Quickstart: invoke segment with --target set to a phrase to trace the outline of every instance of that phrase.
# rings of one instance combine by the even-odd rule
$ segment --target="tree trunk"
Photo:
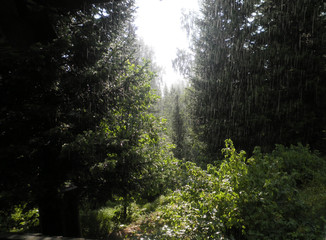
[[[40,197],[38,201],[39,203],[40,225],[42,234],[44,235],[53,236],[61,236],[63,235],[63,231],[61,217],[61,208],[62,202],[58,195],[59,194],[55,191],[48,190],[44,195],[45,196]]]
[[[78,192],[76,188],[70,188],[64,189],[61,193],[57,191],[47,189],[46,193],[41,197],[39,199],[39,207],[40,221],[41,231],[43,235],[53,236],[76,237],[81,237],[81,233],[79,217],[78,200]]]

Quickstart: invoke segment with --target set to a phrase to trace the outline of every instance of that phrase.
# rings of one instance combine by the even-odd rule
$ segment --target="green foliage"
[[[111,201],[107,202],[106,206],[96,210],[92,210],[86,209],[81,212],[81,220],[83,235],[85,238],[100,239],[107,239],[114,235],[118,232],[124,229],[129,227],[128,224],[136,224],[141,222],[160,207],[165,204],[167,201],[166,197],[160,196],[152,202],[148,202],[144,204],[140,203],[132,202],[129,207],[129,212],[128,219],[123,219],[123,213],[124,209],[122,199],[118,199],[115,201]],[[143,230],[142,237],[146,237],[146,230],[151,228],[150,224],[146,224],[146,226],[140,226]],[[139,236],[136,232],[130,234],[132,235]]]
[[[203,170],[194,163],[189,162],[185,163],[186,172],[189,176],[185,181],[186,184],[178,191],[174,192],[170,199],[171,203],[167,207],[163,208],[164,213],[163,216],[167,224],[165,227],[166,233],[172,239],[176,238],[195,239],[196,237],[208,239],[215,239],[220,238],[225,234],[227,230],[233,227],[242,227],[238,203],[239,201],[239,182],[244,173],[246,175],[246,165],[244,162],[244,152],[236,153],[234,148],[232,142],[227,142],[227,148],[225,149],[226,159],[219,168],[212,165],[207,165],[207,171]]]
[[[244,1],[202,0],[201,5],[201,12],[198,16],[189,15],[184,25],[193,32],[193,45],[192,52],[194,56],[193,67],[188,75],[191,86],[191,91],[189,96],[191,116],[193,128],[199,140],[205,143],[204,153],[213,161],[223,146],[224,139],[230,138],[243,149],[251,153],[255,146],[260,145],[264,151],[272,151],[276,142],[287,146],[300,142],[311,145],[315,149],[322,151],[325,147],[322,132],[325,128],[326,115],[324,110],[325,106],[326,86],[325,81],[321,81],[325,75],[325,22],[326,18],[324,1],[318,0],[311,2],[300,0],[291,2],[279,0],[271,1],[248,0]],[[180,54],[179,58],[181,62],[184,57]]]
[[[123,93],[118,96],[109,114],[105,117],[96,131],[86,131],[82,134],[79,134],[73,143],[65,145],[64,151],[70,156],[77,153],[78,161],[83,164],[80,169],[74,168],[76,178],[73,179],[76,184],[87,187],[86,200],[93,202],[93,207],[98,208],[114,195],[121,197],[125,210],[125,218],[128,218],[130,203],[140,199],[153,200],[168,188],[173,186],[177,178],[174,173],[177,166],[177,162],[171,152],[172,146],[166,139],[163,128],[166,123],[149,112],[152,104],[158,99],[151,89],[150,83],[155,76],[149,69],[148,62],[141,65],[134,64],[127,60],[123,69],[117,77],[113,85],[116,92]],[[89,172],[84,172],[84,169],[89,169]]]
[[[21,232],[32,231],[36,229],[39,225],[39,214],[38,209],[34,208],[32,209],[28,208],[26,202],[25,204],[13,206],[11,211],[3,211],[5,210],[0,211],[0,231],[3,232]]]
[[[281,145],[277,145],[275,150],[270,154],[263,154],[258,147],[251,158],[246,158],[244,151],[237,152],[234,147],[232,141],[227,140],[223,152],[225,157],[220,166],[208,165],[206,171],[189,162],[185,163],[187,175],[186,184],[170,196],[168,205],[162,207],[164,224],[161,235],[166,239],[292,239],[322,239],[326,213],[324,203],[325,196],[324,191],[326,180],[325,174],[326,166],[325,160],[302,145],[294,146],[287,148]]]
[[[274,151],[270,154],[263,155],[257,147],[253,157],[256,161],[248,168],[248,176],[244,188],[246,192],[252,191],[252,193],[246,197],[243,207],[243,213],[249,230],[248,235],[249,239],[254,239],[263,234],[266,239],[272,239],[285,237],[287,239],[306,239],[310,238],[317,239],[321,238],[324,230],[324,218],[326,213],[325,208],[321,203],[325,197],[320,186],[326,184],[325,167],[325,160],[319,157],[317,153],[312,153],[308,148],[300,145],[287,148],[281,145],[277,145]],[[308,192],[311,197],[306,197]],[[257,211],[258,206],[261,210]]]
[[[198,135],[195,134],[192,127],[192,117],[190,116],[191,112],[189,110],[192,106],[191,107],[192,102],[189,101],[190,95],[189,96],[190,89],[185,89],[187,84],[183,82],[179,83],[171,86],[171,89],[165,88],[164,91],[164,95],[161,101],[161,116],[165,118],[167,122],[166,126],[167,128],[167,135],[169,136],[170,140],[175,146],[173,150],[174,156],[179,159],[195,162],[204,166],[207,164],[207,154],[205,153],[205,149],[206,144],[198,139]]]
[[[81,212],[81,217],[80,215],[82,232],[83,237],[87,238],[96,239],[107,239],[107,237],[112,231],[118,227],[119,223],[115,221],[117,215],[119,211],[119,206],[115,206],[117,207],[105,207],[98,210],[85,210]]]
[[[174,110],[172,114],[172,131],[173,129],[172,138],[173,142],[175,145],[175,149],[173,149],[174,155],[176,158],[180,159],[184,158],[185,154],[185,139],[184,141],[185,135],[185,126],[183,117],[180,109],[179,96],[180,95],[176,95],[175,98],[175,105]]]
[[[18,204],[24,201],[39,205],[41,215],[52,217],[40,217],[42,228],[47,229],[45,234],[62,235],[63,228],[58,214],[55,218],[51,212],[54,206],[60,210],[60,190],[66,182],[75,182],[83,196],[91,189],[96,189],[99,178],[91,179],[89,173],[92,166],[103,160],[103,146],[93,147],[105,142],[99,132],[100,124],[112,111],[121,97],[125,97],[133,90],[132,85],[123,89],[115,87],[115,83],[121,78],[124,70],[128,68],[127,59],[132,58],[134,35],[132,24],[133,0],[103,2],[99,4],[85,4],[82,8],[69,11],[62,11],[54,8],[49,11],[48,6],[38,6],[42,3],[27,4],[31,11],[38,12],[38,8],[44,9],[45,18],[52,20],[48,27],[56,31],[56,38],[44,44],[36,43],[25,49],[16,49],[5,46],[4,57],[0,59],[1,72],[0,81],[1,114],[0,139],[0,193],[7,198],[1,198],[0,211],[8,205]],[[132,82],[127,79],[124,83]],[[97,136],[91,140],[90,136]],[[79,154],[79,147],[83,148]],[[86,155],[80,157],[81,152]]]
[[[114,168],[108,169],[110,173],[116,193],[129,201],[133,198],[138,198],[145,195],[150,198],[159,194],[164,189],[165,183],[163,179],[165,174],[166,167],[170,165],[173,159],[170,153],[170,148],[161,136],[162,128],[162,122],[152,114],[148,112],[151,105],[155,101],[156,97],[150,90],[150,83],[154,75],[144,66],[138,66],[129,63],[129,66],[126,71],[121,77],[121,82],[118,82],[118,88],[121,83],[121,88],[126,90],[130,88],[130,94],[121,97],[112,114],[102,125],[109,145],[107,160],[115,162]]]

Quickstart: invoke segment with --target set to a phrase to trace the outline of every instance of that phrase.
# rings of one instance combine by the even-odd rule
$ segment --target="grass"
[[[123,206],[119,203],[109,202],[106,207],[95,210],[85,210],[81,212],[81,224],[83,237],[94,239],[117,239],[115,240],[124,239],[139,239],[140,236],[144,237],[149,234],[156,232],[158,228],[157,224],[160,217],[159,207],[165,204],[166,200],[166,196],[161,196],[155,200],[155,201],[143,204],[131,203],[128,209],[128,216],[126,220],[122,219]]]

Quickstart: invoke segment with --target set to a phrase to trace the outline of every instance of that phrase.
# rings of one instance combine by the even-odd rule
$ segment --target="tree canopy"
[[[39,224],[42,234],[70,237],[81,237],[78,213],[83,215],[84,233],[87,238],[107,238],[109,232],[125,228],[133,212],[140,215],[147,228],[129,227],[142,231],[144,238],[162,239],[320,239],[325,233],[325,179],[326,83],[325,23],[326,14],[324,1],[241,0],[201,0],[201,13],[184,15],[182,22],[193,42],[190,50],[178,50],[173,66],[185,76],[185,82],[162,89],[162,67],[155,63],[152,50],[137,38],[133,18],[135,10],[134,0],[109,1],[102,0],[62,1],[19,0],[4,2],[0,11],[0,196],[0,231],[28,231]],[[237,151],[234,145],[243,150]]]
[[[57,235],[65,234],[62,228],[62,196],[68,187],[78,187],[78,194],[88,201],[96,200],[96,204],[104,203],[115,194],[126,197],[144,187],[150,181],[149,176],[159,178],[158,173],[153,166],[159,166],[164,152],[158,147],[160,126],[158,120],[147,112],[149,108],[156,98],[152,92],[150,85],[156,76],[149,70],[149,64],[138,58],[134,29],[132,23],[133,1],[127,0],[96,4],[87,4],[84,8],[71,11],[56,11],[51,13],[52,25],[55,29],[56,37],[48,42],[36,42],[24,49],[15,49],[3,43],[5,50],[1,59],[1,147],[0,154],[1,188],[0,195],[1,207],[5,209],[22,201],[27,201],[39,207],[42,231],[44,234]],[[151,194],[156,194],[160,190],[153,185]],[[32,5],[33,10],[44,6]]]
[[[265,149],[272,150],[275,143],[289,144],[299,142],[311,144],[315,149],[322,149],[323,140],[323,131],[325,127],[325,81],[321,80],[325,78],[325,11],[323,1],[315,1],[311,4],[304,1],[289,2],[279,1],[254,1],[202,1],[201,16],[194,17],[195,28],[193,36],[194,60],[192,72],[190,79],[192,90],[192,108],[194,127],[200,137],[208,146],[207,151],[214,156],[223,144],[224,139],[231,138],[242,148],[252,151],[254,146],[260,145]]]

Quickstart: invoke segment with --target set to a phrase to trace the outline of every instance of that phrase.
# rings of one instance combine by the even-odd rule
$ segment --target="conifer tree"
[[[52,11],[51,18],[56,31],[57,37],[48,43],[36,43],[23,50],[6,47],[7,51],[2,51],[0,80],[1,84],[1,107],[0,193],[1,208],[8,208],[24,200],[40,208],[41,232],[48,235],[71,235],[78,237],[78,230],[73,233],[66,233],[67,226],[63,227],[61,213],[63,212],[62,197],[67,186],[78,187],[78,195],[89,201],[101,189],[108,190],[98,202],[103,202],[115,188],[105,183],[106,179],[94,173],[101,166],[107,166],[109,158],[121,152],[112,139],[108,137],[109,133],[103,133],[106,121],[112,129],[120,125],[110,124],[120,113],[123,123],[129,122],[130,127],[142,120],[142,124],[133,129],[134,135],[128,141],[129,150],[140,151],[133,141],[148,135],[151,141],[144,154],[148,155],[154,145],[156,132],[152,118],[142,113],[154,99],[149,90],[152,73],[145,67],[133,67],[136,61],[133,55],[136,48],[132,24],[133,0],[127,1],[114,1],[97,5],[86,5],[82,10],[60,11]],[[134,106],[132,116],[144,117],[132,120],[120,107],[131,101]],[[135,165],[129,164],[128,167],[145,165],[136,163],[141,157],[133,158]]]
[[[184,152],[185,144],[184,139],[185,135],[184,122],[182,114],[180,108],[179,97],[178,93],[175,97],[173,114],[172,115],[172,130],[173,130],[172,134],[172,138],[174,145],[175,143],[174,156],[179,159],[185,158],[184,157]]]
[[[252,151],[254,146],[260,145],[267,150],[272,150],[275,143],[292,144],[299,142],[311,144],[314,148],[323,149],[323,132],[326,118],[325,113],[325,81],[321,81],[325,75],[325,35],[325,11],[323,1],[315,1],[311,3],[304,1],[289,2],[281,1],[216,1],[202,1],[202,16],[198,17],[195,21],[197,31],[193,38],[193,42],[195,58],[193,72],[190,76],[191,82],[191,95],[194,130],[207,147],[207,152],[213,160],[222,146],[225,138],[232,138],[237,145],[248,151]]]

